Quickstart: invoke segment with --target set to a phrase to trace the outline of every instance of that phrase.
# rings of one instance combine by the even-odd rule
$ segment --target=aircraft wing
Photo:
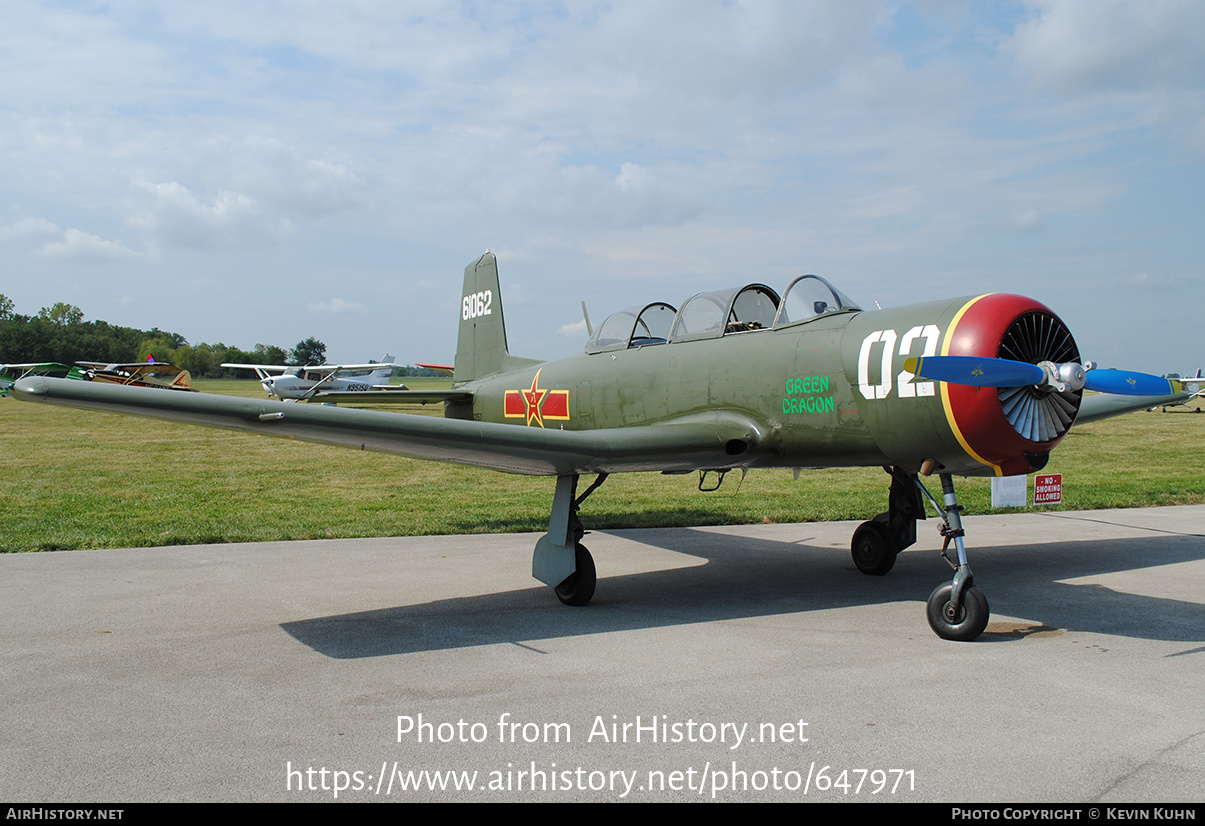
[[[376,370],[387,366],[394,367],[393,362],[377,362],[379,363],[356,364],[334,364],[308,365],[301,368],[305,373],[330,373],[349,370]],[[226,368],[237,368],[283,372],[291,367],[287,365],[236,363],[223,363],[219,366]]]
[[[99,363],[95,362],[76,361],[77,365],[90,367],[96,369],[108,371],[124,371],[130,373],[144,374],[149,373],[181,373],[183,368],[168,362]]]
[[[220,366],[224,368],[235,368],[248,369],[258,371],[273,371],[282,373],[289,368],[283,365],[254,364],[242,363],[222,363]]]
[[[311,401],[318,402],[358,402],[374,404],[398,403],[403,404],[426,404],[446,401],[461,402],[471,402],[474,396],[470,392],[451,390],[415,390],[403,387],[398,389],[375,389],[367,391],[331,391],[318,393]]]
[[[32,363],[16,363],[0,364],[0,372],[5,372],[11,369],[15,369],[28,370],[34,368],[39,368],[61,370],[65,371],[70,369],[69,365],[56,362],[34,362]]]
[[[720,410],[668,423],[637,427],[583,431],[572,431],[263,400],[203,393],[173,394],[151,389],[35,377],[20,380],[14,386],[14,395],[19,399],[90,408],[397,454],[414,458],[446,461],[527,475],[554,475],[634,471],[679,471],[740,466],[756,453],[770,430],[746,417]]]
[[[1182,392],[1174,395],[1150,396],[1127,396],[1105,393],[1084,396],[1075,423],[1076,425],[1088,423],[1131,412],[1159,406],[1179,404],[1193,397],[1192,393]]]
[[[394,367],[393,363],[377,362],[379,363],[357,364],[327,364],[308,366],[304,368],[306,371],[321,372],[361,370],[376,370],[386,367]]]

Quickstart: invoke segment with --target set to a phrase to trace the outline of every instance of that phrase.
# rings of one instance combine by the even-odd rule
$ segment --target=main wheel
[[[954,611],[951,602],[953,584],[947,582],[937,587],[928,599],[927,610],[928,621],[934,632],[941,638],[956,641],[970,641],[978,638],[987,625],[990,613],[988,603],[983,593],[975,586],[965,589],[957,611]]]
[[[865,574],[880,576],[886,574],[894,566],[897,554],[894,540],[887,525],[877,521],[868,521],[861,524],[854,533],[851,544],[853,561],[859,570]]]
[[[585,606],[590,602],[594,594],[596,585],[596,571],[593,559],[587,548],[578,542],[575,547],[575,559],[576,571],[555,587],[556,595],[563,604],[574,606]]]

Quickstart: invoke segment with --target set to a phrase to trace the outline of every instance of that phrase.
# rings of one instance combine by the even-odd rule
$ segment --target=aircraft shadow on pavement
[[[809,545],[810,538],[784,542],[681,528],[614,532],[629,540],[704,559],[703,565],[600,578],[594,601],[586,609],[562,606],[548,588],[537,587],[288,622],[280,628],[319,653],[339,660],[576,636],[901,602],[915,602],[921,632],[925,600],[933,588],[950,577],[950,569],[933,550],[903,553],[885,578],[858,574],[846,549]],[[971,549],[977,584],[986,592],[994,616],[1027,617],[1034,626],[1166,641],[1205,643],[1205,604],[1126,593],[1097,584],[1070,584],[1060,581],[1205,559],[1205,540],[1197,536],[1173,534],[1154,537]],[[606,542],[590,542],[601,572],[606,570]],[[980,642],[1019,639],[1016,634],[994,633],[990,624]],[[867,617],[867,633],[877,632]]]

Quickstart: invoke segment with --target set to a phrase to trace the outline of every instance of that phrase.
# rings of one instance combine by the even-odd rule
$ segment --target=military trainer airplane
[[[341,365],[324,364],[320,365],[294,366],[233,363],[221,363],[222,367],[254,370],[268,395],[283,400],[308,400],[323,391],[362,392],[387,389],[394,365],[393,356],[386,354],[380,363]],[[366,375],[349,376],[344,374],[365,370],[372,371]]]
[[[913,544],[928,500],[938,514],[953,575],[929,595],[926,617],[943,639],[974,640],[988,623],[989,605],[973,582],[953,480],[956,475],[1022,475],[1038,470],[1078,418],[1110,415],[1186,395],[1176,383],[1146,374],[1084,369],[1073,335],[1052,311],[1032,299],[1010,294],[988,294],[867,312],[820,276],[800,275],[781,295],[763,283],[695,295],[678,307],[658,301],[615,313],[599,325],[580,355],[546,363],[514,356],[508,351],[496,259],[488,252],[465,268],[453,386],[445,391],[410,391],[412,401],[443,401],[444,419],[324,405],[304,405],[203,394],[172,394],[43,378],[19,379],[14,392],[22,399],[82,406],[490,468],[511,473],[557,477],[548,530],[536,543],[532,571],[567,605],[584,606],[595,594],[596,572],[578,513],[587,498],[612,472],[723,473],[754,468],[882,466],[891,477],[886,510],[858,527],[852,539],[853,562],[864,574],[886,575],[900,551]],[[940,503],[920,481],[935,473],[941,481]],[[581,495],[576,488],[583,473],[597,476]]]

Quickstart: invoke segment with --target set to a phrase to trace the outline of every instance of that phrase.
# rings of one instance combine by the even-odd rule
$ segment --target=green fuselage
[[[733,467],[812,467],[891,464],[916,468],[929,457],[956,472],[983,472],[986,466],[965,451],[952,431],[941,394],[932,383],[915,382],[903,369],[904,358],[937,352],[953,318],[971,299],[964,298],[885,311],[839,313],[780,327],[586,354],[497,374],[457,386],[473,392],[472,404],[449,405],[448,416],[531,427],[588,430],[661,424],[731,413],[753,421],[765,435],[757,449],[732,459]]]

